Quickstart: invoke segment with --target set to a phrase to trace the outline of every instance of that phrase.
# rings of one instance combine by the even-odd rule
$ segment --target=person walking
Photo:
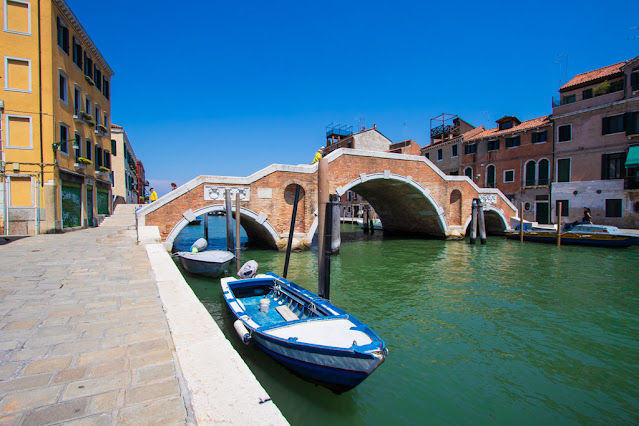
[[[172,191],[177,189],[177,187],[176,183],[172,182],[171,185],[171,189]]]
[[[323,147],[320,147],[316,153],[313,160],[310,164],[314,164],[319,161],[322,157],[323,149]]]
[[[585,207],[584,210],[584,215],[582,219],[582,222],[586,222],[592,224],[592,219],[591,212],[589,208]]]
[[[158,199],[158,195],[157,194],[154,190],[154,188],[150,188],[150,199],[149,197],[150,202],[153,202],[157,200]]]

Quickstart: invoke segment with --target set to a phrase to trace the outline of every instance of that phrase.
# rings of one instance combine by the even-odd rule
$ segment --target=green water
[[[200,278],[183,272],[188,282],[289,422],[294,425],[369,424],[638,424],[639,416],[639,248],[615,249],[543,245],[490,237],[486,246],[457,242],[410,239],[382,239],[379,232],[372,239],[343,243],[339,256],[333,256],[331,274],[331,301],[372,327],[387,343],[390,353],[385,363],[358,387],[340,396],[297,378],[252,345],[243,346],[236,335],[217,280]],[[317,250],[292,254],[288,279],[317,292]],[[256,259],[261,272],[283,273],[284,254],[270,251],[244,250],[243,260]],[[343,230],[356,231],[344,225]]]

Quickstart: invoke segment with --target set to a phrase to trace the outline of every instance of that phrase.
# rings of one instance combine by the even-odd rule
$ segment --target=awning
[[[626,168],[630,168],[639,167],[639,146],[633,146],[629,148],[629,150],[625,165]]]

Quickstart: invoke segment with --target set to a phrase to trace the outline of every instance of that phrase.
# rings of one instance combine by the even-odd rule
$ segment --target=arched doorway
[[[450,197],[449,212],[450,210],[449,219],[449,225],[454,226],[460,226],[462,223],[462,196],[461,191],[456,189],[451,192]]]

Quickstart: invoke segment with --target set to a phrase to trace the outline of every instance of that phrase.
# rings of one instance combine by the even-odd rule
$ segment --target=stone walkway
[[[114,215],[98,228],[88,229],[57,235],[44,235],[17,240],[0,246],[0,423],[29,425],[67,423],[106,425],[119,424],[194,424],[193,413],[157,287],[153,279],[145,246],[135,245],[135,230],[128,230],[131,206],[126,206],[127,218],[123,220]]]

